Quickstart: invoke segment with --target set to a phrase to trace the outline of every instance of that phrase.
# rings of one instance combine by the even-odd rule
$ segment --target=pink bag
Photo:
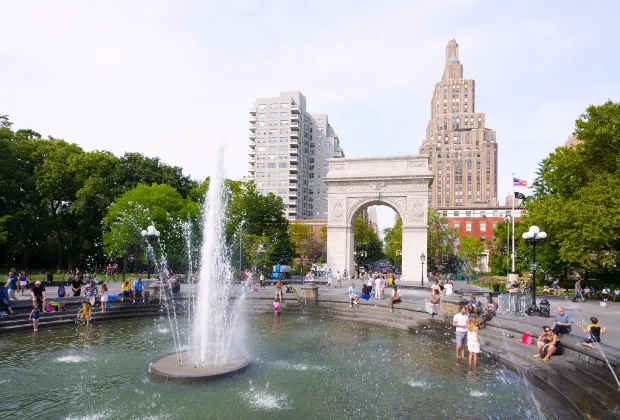
[[[527,333],[525,333],[522,338],[522,343],[530,345],[533,344],[533,340],[531,334]]]
[[[48,302],[46,302],[45,307],[45,311],[48,312],[56,312],[56,309]]]

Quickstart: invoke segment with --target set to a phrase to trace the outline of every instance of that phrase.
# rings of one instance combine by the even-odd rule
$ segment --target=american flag
[[[513,185],[516,186],[524,186],[524,187],[528,185],[527,181],[514,177],[513,178]]]

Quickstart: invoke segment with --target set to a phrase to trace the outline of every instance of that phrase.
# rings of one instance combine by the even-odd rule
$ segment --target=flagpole
[[[512,273],[516,272],[515,271],[515,243],[514,222],[515,218],[514,213],[515,208],[514,204],[515,202],[514,179],[514,172],[512,175],[512,209],[511,215],[512,223],[512,251],[511,255],[512,263]]]

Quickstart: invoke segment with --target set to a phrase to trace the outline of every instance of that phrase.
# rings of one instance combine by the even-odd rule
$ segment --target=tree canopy
[[[609,101],[599,106],[590,105],[576,121],[573,135],[582,142],[572,147],[559,147],[540,163],[538,175],[534,183],[534,199],[527,204],[525,221],[530,225],[537,225],[548,234],[545,249],[549,256],[549,263],[555,266],[554,271],[560,271],[560,266],[569,264],[586,269],[595,269],[617,273],[620,262],[620,160],[620,104]]]

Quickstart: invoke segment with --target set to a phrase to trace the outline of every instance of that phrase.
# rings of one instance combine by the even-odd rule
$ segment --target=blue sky
[[[590,5],[582,1],[498,1],[494,0],[364,1],[320,1],[305,2],[273,1],[34,1],[0,0],[0,58],[0,113],[10,115],[17,128],[29,128],[76,143],[88,150],[106,149],[120,155],[126,151],[138,151],[184,168],[186,173],[201,178],[208,175],[219,142],[227,143],[227,176],[238,178],[246,174],[248,110],[256,97],[275,96],[281,91],[300,90],[307,96],[310,112],[328,113],[348,157],[417,153],[428,122],[433,85],[442,77],[445,43],[456,38],[466,77],[476,79],[477,110],[487,112],[487,126],[496,130],[499,147],[500,198],[511,190],[511,172],[531,183],[537,163],[572,134],[575,119],[589,105],[620,98],[620,52],[615,17],[620,16],[620,2],[609,0]],[[381,211],[382,228],[394,220]]]

